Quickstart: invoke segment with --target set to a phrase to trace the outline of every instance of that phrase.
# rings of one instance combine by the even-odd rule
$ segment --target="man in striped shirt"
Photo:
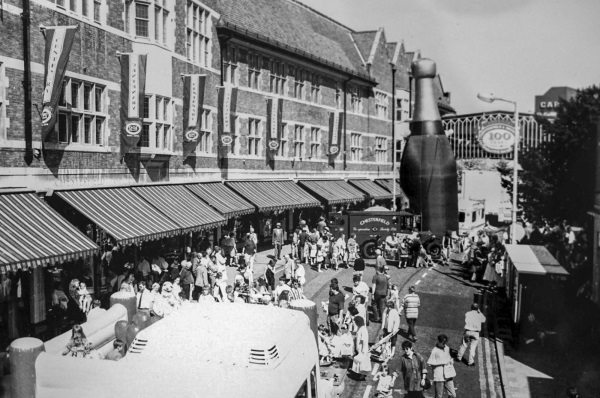
[[[416,343],[417,340],[415,326],[418,316],[418,309],[420,305],[420,300],[419,296],[415,292],[415,286],[409,286],[409,293],[403,299],[401,306],[401,311],[403,308],[408,326],[408,331],[409,339]]]

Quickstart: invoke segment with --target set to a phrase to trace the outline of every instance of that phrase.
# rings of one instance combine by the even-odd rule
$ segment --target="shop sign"
[[[512,151],[515,141],[515,133],[514,126],[507,123],[497,122],[484,126],[480,131],[478,137],[479,145],[487,152],[494,154],[503,154]]]

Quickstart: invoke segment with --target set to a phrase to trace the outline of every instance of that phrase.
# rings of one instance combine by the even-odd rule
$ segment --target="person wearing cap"
[[[474,366],[474,361],[482,323],[486,322],[486,318],[480,311],[477,303],[473,303],[471,306],[471,310],[465,314],[465,327],[462,342],[456,358],[457,361],[462,361],[463,356],[468,348],[469,354],[467,365]]]
[[[291,287],[287,284],[287,280],[285,276],[281,276],[279,279],[279,283],[277,287],[273,290],[273,297],[275,301],[278,301],[279,297],[283,291],[290,291]]]
[[[281,258],[281,254],[284,241],[283,230],[281,227],[281,223],[277,221],[276,227],[273,229],[272,234],[272,242],[274,249],[274,257],[278,260],[282,259]]]

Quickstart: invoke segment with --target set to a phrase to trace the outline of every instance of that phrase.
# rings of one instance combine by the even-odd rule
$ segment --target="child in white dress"
[[[91,306],[92,300],[91,296],[88,291],[87,288],[86,284],[84,282],[80,282],[78,292],[77,290],[79,297],[79,306],[82,311],[87,314],[89,311]]]

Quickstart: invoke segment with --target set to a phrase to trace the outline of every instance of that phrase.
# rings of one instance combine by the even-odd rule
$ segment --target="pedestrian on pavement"
[[[317,229],[320,235],[322,236],[324,233],[325,229],[327,226],[327,224],[324,217],[322,216],[320,216],[317,225]]]
[[[249,232],[248,232],[245,239],[242,250],[242,254],[244,254],[245,262],[249,269],[253,270],[254,263],[256,252],[256,245],[252,239]]]
[[[469,353],[467,365],[471,366],[475,365],[474,361],[482,323],[486,322],[486,317],[481,312],[477,303],[473,303],[471,306],[471,310],[465,314],[465,328],[461,345],[456,360],[461,362],[463,357],[468,348]]]
[[[300,285],[302,291],[306,282],[306,272],[303,265],[302,264],[297,258],[294,262],[294,267],[295,267],[293,275],[298,281]]]
[[[402,344],[402,349],[404,350],[404,354],[401,359],[400,366],[400,370],[403,376],[404,387],[407,392],[404,398],[423,398],[423,388],[426,384],[427,376],[427,365],[422,356],[413,350],[413,344],[409,341],[404,341]]]
[[[337,271],[340,263],[340,246],[337,245],[334,237],[332,236],[330,240],[329,246],[331,251],[330,259],[331,263],[333,269]]]
[[[356,241],[356,234],[352,233],[349,238],[347,242],[348,260],[348,266],[350,267],[354,267],[355,261],[357,257],[358,251],[358,245]]]
[[[284,232],[282,228],[281,229],[281,224],[282,223],[278,222],[272,232],[272,242],[274,249],[274,256],[277,260],[281,260],[282,249],[284,241]]]
[[[271,292],[275,289],[275,261],[274,259],[270,259],[265,270],[264,276],[267,282],[268,287]]]
[[[384,338],[391,334],[393,336],[390,338],[391,348],[391,354],[390,358],[394,356],[396,347],[397,336],[400,326],[400,316],[394,301],[387,301],[387,308],[383,315],[382,325],[383,333]]]
[[[367,375],[371,370],[371,364],[369,352],[369,342],[368,331],[365,325],[364,319],[360,316],[355,316],[354,321],[357,327],[355,347],[357,352],[353,359],[352,370],[357,376],[359,380],[364,381]]]
[[[305,248],[306,243],[309,238],[307,231],[303,228],[300,232],[299,236],[298,245],[298,253],[300,260],[304,263],[306,263]]]
[[[409,293],[405,295],[402,301],[401,307],[404,311],[405,316],[408,326],[408,338],[414,342],[418,341],[417,340],[415,326],[419,314],[418,309],[420,305],[420,300],[419,296],[415,292],[415,286],[409,286]]]
[[[373,287],[372,288],[372,308],[374,316],[373,322],[381,322],[381,318],[384,310],[387,296],[388,292],[388,287],[389,283],[387,278],[384,273],[384,265],[377,268],[376,274],[373,276],[372,283]]]
[[[290,257],[290,254],[285,254],[284,257],[284,262],[285,260],[284,267],[284,273],[285,277],[288,281],[292,279],[295,266],[294,260]]]
[[[343,313],[345,305],[345,298],[344,294],[340,290],[339,285],[337,279],[333,279],[330,285],[330,294],[327,311],[327,320],[328,326],[332,333],[333,334],[337,334],[338,330],[343,318]]]
[[[231,231],[228,236],[225,236],[221,249],[222,254],[226,261],[226,266],[231,266],[236,264],[234,260],[236,253],[236,248],[235,233]]]
[[[337,250],[337,264],[341,265],[347,268],[347,246],[345,236],[346,235],[342,233],[336,241],[335,243]]]
[[[279,283],[277,287],[273,290],[273,298],[276,303],[280,300],[280,295],[285,291],[290,291],[291,287],[287,284],[287,280],[284,275],[279,278]]]
[[[437,335],[437,343],[432,350],[427,364],[432,367],[433,381],[435,398],[442,398],[444,390],[446,390],[449,398],[455,398],[456,396],[453,378],[457,375],[453,365],[453,360],[450,354],[449,348],[447,345],[448,338],[445,334]]]
[[[293,300],[306,299],[299,282],[297,279],[292,279],[291,284],[291,289],[289,292],[289,298],[291,302]]]
[[[253,241],[255,245],[258,245],[258,238],[254,228],[251,224],[250,226],[249,229],[249,236],[252,241]]]
[[[354,261],[354,275],[357,275],[362,279],[365,267],[365,262],[363,258],[361,256],[359,251],[356,252],[356,257]]]
[[[367,284],[363,281],[362,281],[360,276],[358,275],[354,275],[353,278],[353,298],[360,296],[364,297],[366,301],[367,300],[369,296],[369,288]]]
[[[294,231],[292,236],[291,251],[292,258],[297,259],[299,258],[298,249],[299,241],[300,231],[299,227],[296,227]]]
[[[383,257],[381,249],[376,249],[376,268],[383,267],[385,267],[387,263],[384,257]]]

